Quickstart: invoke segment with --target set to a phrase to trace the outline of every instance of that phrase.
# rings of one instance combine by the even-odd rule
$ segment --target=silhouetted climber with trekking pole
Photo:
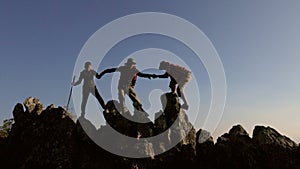
[[[184,94],[184,90],[187,84],[191,79],[192,78],[191,71],[190,71],[183,67],[179,65],[168,63],[170,62],[162,61],[160,64],[159,69],[161,70],[165,70],[166,72],[165,74],[161,75],[154,75],[154,77],[163,78],[169,78],[170,76],[171,82],[170,80],[169,86],[171,89],[172,93],[176,93],[176,86],[178,83],[177,90],[177,95],[182,98],[182,99],[184,103],[181,107],[187,110],[189,107],[186,98]]]
[[[121,72],[120,77],[118,85],[118,95],[119,101],[122,109],[121,111],[126,113],[127,109],[125,105],[125,97],[126,93],[129,96],[133,103],[134,108],[137,110],[145,112],[142,107],[142,105],[134,90],[134,87],[136,82],[137,76],[150,79],[154,78],[154,74],[146,74],[139,71],[136,67],[136,63],[133,58],[129,58],[125,64],[124,66],[121,66],[117,68],[113,68],[107,69],[100,73],[99,78],[100,78],[107,73],[117,72]]]
[[[91,68],[92,64],[91,62],[86,62],[84,68],[85,68],[80,74],[79,80],[76,82],[74,83],[73,81],[72,85],[75,86],[79,85],[82,81],[83,79],[84,81],[84,82],[82,90],[82,95],[81,112],[81,116],[84,117],[86,112],[85,111],[86,105],[88,100],[89,94],[91,94],[96,97],[102,108],[105,109],[105,103],[98,91],[94,81],[94,77],[98,78],[99,80],[100,76],[96,71]]]

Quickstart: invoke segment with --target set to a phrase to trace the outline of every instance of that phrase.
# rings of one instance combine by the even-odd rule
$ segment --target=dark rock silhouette
[[[57,168],[61,167],[66,168],[73,168],[73,156],[75,153],[74,147],[76,138],[75,140],[74,134],[75,124],[66,111],[62,108],[56,108],[50,107],[38,113],[39,109],[33,108],[34,109],[23,111],[22,104],[17,104],[13,112],[15,122],[7,139],[7,150],[3,159],[5,159],[2,164],[5,164],[3,168],[37,168],[42,166],[46,166],[49,168]]]
[[[117,168],[140,169],[167,168],[166,169],[182,168],[213,169],[225,168],[236,169],[244,168],[255,169],[281,168],[279,169],[295,169],[300,168],[300,149],[298,145],[287,137],[282,135],[270,127],[256,126],[253,132],[253,138],[251,138],[241,125],[233,126],[228,133],[226,133],[219,137],[215,144],[209,132],[201,129],[196,132],[192,125],[189,121],[185,112],[181,109],[177,96],[169,93],[163,95],[161,98],[163,106],[163,110],[156,113],[156,117],[155,122],[139,123],[127,120],[131,118],[147,118],[138,112],[123,114],[118,113],[118,101],[109,101],[103,114],[108,123],[98,129],[88,120],[80,117],[75,123],[70,114],[60,107],[56,108],[52,105],[44,109],[41,103],[33,98],[31,99],[33,104],[27,104],[24,110],[23,104],[17,104],[13,110],[14,122],[7,135],[0,137],[0,161],[1,169],[33,169],[37,168],[50,169],[62,168],[63,169],[98,169]],[[138,138],[145,138],[159,134],[165,131],[169,133],[165,140],[159,143],[146,142],[142,144],[131,145],[123,140],[115,140],[111,139],[106,141],[114,144],[116,148],[120,147],[127,151],[137,149],[142,153],[150,157],[137,159],[122,157],[108,152],[97,145],[90,137],[95,135],[95,138],[102,139],[108,136],[108,125],[112,127],[116,130],[128,136]],[[182,140],[169,150],[164,152],[168,144],[172,144],[177,139]],[[128,119],[123,117],[128,115]],[[163,154],[154,155],[161,152]]]

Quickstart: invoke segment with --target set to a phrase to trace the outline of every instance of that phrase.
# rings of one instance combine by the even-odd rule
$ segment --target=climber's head
[[[169,63],[165,61],[161,61],[160,64],[159,69],[162,70],[167,70],[167,68],[169,64]]]
[[[87,63],[86,61],[84,66],[87,71],[90,71],[91,69],[92,63],[88,61]]]

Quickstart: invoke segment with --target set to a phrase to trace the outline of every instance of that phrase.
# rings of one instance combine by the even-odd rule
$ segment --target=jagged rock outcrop
[[[197,132],[189,121],[185,112],[180,107],[179,101],[176,95],[168,93],[161,97],[163,109],[155,114],[156,117],[154,122],[148,121],[148,117],[144,114],[136,111],[132,116],[129,111],[122,114],[118,111],[118,101],[109,101],[103,113],[107,123],[98,129],[87,119],[80,117],[76,122],[72,119],[71,115],[62,108],[51,105],[45,109],[40,106],[25,106],[25,112],[22,104],[17,104],[13,110],[14,122],[11,129],[8,133],[8,137],[0,138],[0,161],[1,169],[33,169],[38,168],[51,169],[55,168],[70,169],[104,169],[111,168],[144,169],[164,168],[165,169],[184,168],[207,169],[219,169],[223,168],[238,169],[242,168],[249,169],[269,169],[273,168],[288,169],[295,169],[300,168],[300,147],[287,137],[282,135],[270,127],[256,126],[253,132],[253,138],[251,138],[245,129],[240,125],[235,125],[226,133],[219,137],[215,144],[209,132],[201,129]],[[120,148],[125,151],[129,151],[138,150],[141,155],[147,155],[149,158],[132,158],[122,157],[111,153],[96,144],[97,139],[101,139],[108,144],[113,144],[114,149]],[[134,143],[134,144],[111,137],[108,126],[127,136],[140,139],[158,135],[163,132],[167,133],[166,137],[158,142],[152,142],[146,138],[144,142]],[[134,119],[145,120],[145,123],[137,123]],[[169,145],[175,143],[170,150],[166,151]],[[176,143],[175,139],[182,140]]]
[[[253,142],[256,146],[259,152],[257,156],[263,159],[262,167],[265,168],[298,168],[300,167],[300,163],[299,158],[294,158],[297,157],[297,153],[296,153],[298,146],[297,144],[287,137],[282,135],[274,129],[270,127],[258,126],[256,126],[253,132]]]
[[[134,149],[139,150],[141,153],[150,157],[142,160],[124,158],[110,153],[98,146],[90,136],[95,136],[96,139],[102,139],[108,137],[107,126],[101,126],[98,130],[88,119],[79,118],[75,123],[69,114],[62,107],[56,108],[52,104],[45,109],[41,102],[37,99],[30,97],[24,102],[25,110],[22,104],[17,104],[14,109],[13,114],[15,121],[7,139],[2,143],[8,148],[0,150],[2,168],[31,168],[91,168],[151,168],[158,167],[169,162],[169,166],[175,165],[172,159],[182,157],[181,162],[184,158],[187,162],[195,157],[196,134],[195,130],[188,120],[186,113],[180,109],[179,101],[176,95],[165,94],[165,107],[164,116],[160,117],[160,120],[170,125],[169,117],[171,115],[175,123],[172,128],[170,126],[162,128],[150,121],[145,123],[137,123],[128,119],[143,120],[147,120],[147,117],[141,112],[135,111],[133,115],[128,112],[124,114],[120,113],[117,108],[118,104],[117,101],[108,101],[107,108],[104,112],[104,116],[108,124],[118,131],[128,136],[136,138],[145,138],[153,136],[167,130],[169,134],[167,138],[169,144],[173,143],[175,138],[182,140],[179,144],[175,144],[175,148],[155,157],[156,151],[162,151],[163,147],[155,143],[147,142],[132,145],[122,140],[107,140],[114,143],[115,148],[122,147],[126,152]]]
[[[8,119],[3,121],[3,125],[1,126],[0,127],[0,139],[6,140],[4,139],[7,138],[9,135],[10,130],[11,132],[11,127],[14,122],[14,120],[12,119]]]
[[[214,155],[214,143],[213,138],[209,132],[205,130],[200,129],[197,133],[196,142],[196,156],[197,154],[196,161],[196,166],[198,166],[198,168],[208,169],[212,167],[211,160],[215,158]]]
[[[153,158],[158,158],[162,159],[170,157],[180,153],[186,153],[185,157],[191,156],[195,157],[196,136],[196,132],[192,125],[189,121],[186,114],[180,107],[178,96],[170,93],[166,94],[162,95],[162,104],[164,109],[156,114],[156,119],[154,123],[149,120],[142,112],[135,111],[133,115],[129,113],[121,114],[118,110],[119,103],[116,101],[108,101],[107,108],[104,112],[104,116],[107,122],[111,126],[118,131],[128,136],[139,138],[144,138],[153,137],[164,132],[168,133],[164,138],[164,139],[158,142],[153,142],[147,141],[144,143],[132,145],[126,144],[126,142],[118,140],[113,140],[116,144],[117,147],[127,148],[129,152],[131,148],[132,149],[138,149],[142,152],[140,153],[149,155]],[[101,137],[105,137],[105,125],[99,129],[102,133]],[[138,123],[127,119],[132,119],[139,120],[147,122],[145,123]],[[176,147],[171,150],[165,153],[169,146]],[[154,154],[160,154],[164,152],[164,155],[154,157]]]
[[[269,145],[278,146],[283,148],[294,149],[298,147],[298,145],[288,137],[284,136],[279,133],[274,129],[270,127],[258,126],[256,126],[253,132],[253,140],[256,144],[261,145]]]
[[[216,168],[254,168],[258,166],[256,159],[256,152],[254,148],[248,133],[245,130],[241,125],[235,125],[237,126],[233,126],[229,132],[224,134],[220,137],[217,140],[217,142],[214,148],[214,154],[216,158],[216,160],[214,164]]]
[[[263,169],[268,168],[300,168],[300,159],[296,154],[295,148],[297,147],[289,138],[285,137],[280,134],[275,130],[269,127],[256,126],[253,132],[253,138],[250,138],[248,133],[243,128],[240,124],[235,126],[233,126],[229,133],[226,133],[217,139],[217,142],[214,147],[214,153],[215,160],[210,162],[214,167],[212,168],[251,168],[255,169],[259,168]]]
[[[31,109],[27,107],[25,112],[23,109],[21,104],[17,104],[13,112],[15,122],[12,127],[9,137],[7,138],[8,142],[8,150],[4,166],[8,168],[37,168],[43,166],[43,168],[74,168],[73,163],[74,148],[75,139],[72,134],[75,128],[75,124],[66,111],[62,108],[54,108],[43,110],[39,113],[40,109]]]

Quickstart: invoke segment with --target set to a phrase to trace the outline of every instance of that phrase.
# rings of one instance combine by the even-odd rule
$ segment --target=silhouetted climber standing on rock
[[[85,115],[85,110],[88,99],[90,93],[97,98],[98,101],[103,109],[105,108],[105,103],[99,93],[96,86],[94,81],[94,77],[98,78],[99,80],[100,76],[95,70],[91,69],[92,64],[90,63],[92,62],[86,62],[85,64],[85,68],[80,74],[79,80],[71,85],[75,86],[79,85],[84,79],[84,82],[82,90],[82,95],[81,112],[81,116],[84,117]]]
[[[133,58],[129,58],[125,64],[124,66],[120,66],[119,68],[113,68],[107,69],[100,73],[99,78],[100,78],[107,73],[117,72],[121,73],[118,85],[118,95],[120,104],[123,112],[127,111],[125,104],[125,93],[129,96],[133,103],[134,108],[137,110],[145,112],[144,111],[141,102],[137,96],[134,90],[135,83],[137,78],[137,76],[152,79],[150,78],[154,78],[154,74],[146,74],[139,71],[136,67],[136,63]]]
[[[164,61],[163,60],[160,64],[159,69],[161,70],[165,70],[166,72],[165,74],[161,75],[156,75],[156,77],[163,78],[169,78],[170,76],[171,82],[170,80],[169,86],[171,89],[172,93],[176,93],[176,86],[178,83],[177,90],[177,95],[182,98],[182,99],[184,103],[181,107],[186,110],[190,107],[189,106],[186,99],[184,94],[184,90],[187,84],[191,79],[192,78],[191,71],[190,71],[185,68],[181,66]]]

